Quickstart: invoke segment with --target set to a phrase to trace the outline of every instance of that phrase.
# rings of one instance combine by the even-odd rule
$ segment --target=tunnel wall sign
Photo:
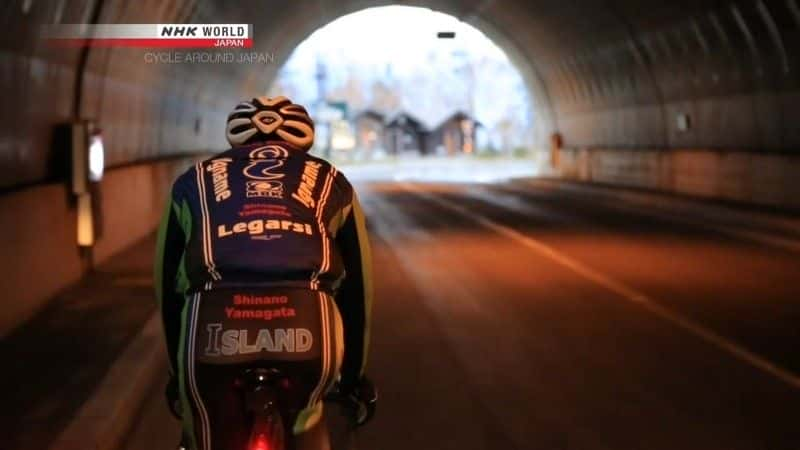
[[[251,48],[253,44],[253,26],[249,24],[99,24],[95,25],[81,24],[68,25],[47,25],[42,27],[42,33],[51,45],[71,47],[132,47],[155,48],[215,48],[228,47]]]
[[[105,155],[102,134],[96,123],[90,120],[79,120],[71,124],[71,142],[70,146],[71,160],[71,175],[70,184],[77,208],[77,244],[81,247],[92,247],[100,234],[98,202],[99,184],[102,179],[104,171]]]

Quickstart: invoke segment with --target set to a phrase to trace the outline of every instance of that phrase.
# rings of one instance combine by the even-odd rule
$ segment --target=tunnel
[[[396,3],[380,1],[161,0],[16,0],[3,3],[1,79],[4,92],[0,152],[0,217],[3,293],[0,336],[11,337],[47,310],[50,300],[115,260],[119,252],[153,234],[174,178],[200,158],[227,149],[223,125],[230,109],[240,100],[264,93],[296,47],[315,30],[346,14]],[[778,228],[792,236],[759,240],[785,243],[798,237],[796,215],[800,207],[800,74],[800,4],[795,0],[677,0],[668,2],[623,0],[432,0],[399,3],[446,13],[479,29],[503,49],[524,79],[536,118],[531,149],[539,154],[549,183],[565,182],[576,192],[595,187],[605,193],[618,189],[694,205],[692,212],[703,221],[705,205],[724,205],[764,215],[787,215]],[[44,24],[143,24],[147,23],[252,23],[254,47],[236,52],[259,51],[271,55],[264,65],[144,63],[145,48],[55,46],[41,35]],[[102,131],[106,173],[93,191],[96,240],[89,248],[77,245],[80,202],[70,191],[69,133],[64,130],[83,120]],[[731,353],[791,384],[787,394],[779,387],[764,387],[772,395],[797,395],[798,377],[785,367],[799,368],[796,361],[771,364],[792,352],[782,348],[774,358],[755,357],[764,341]],[[796,344],[799,335],[783,322],[798,318],[796,290],[787,286],[788,293],[764,296],[784,299],[771,306],[790,341]],[[636,301],[639,295],[583,266],[560,261],[580,274]],[[708,333],[679,318],[677,324],[716,346],[729,348],[725,325]],[[776,262],[759,253],[754,259],[768,269],[780,267],[778,280],[788,286],[795,282],[788,263]],[[631,248],[615,247],[600,237],[592,243],[597,255],[623,259]],[[505,419],[517,430],[525,428],[525,420],[500,415],[482,417],[489,437]],[[781,420],[760,430],[782,442],[800,443],[799,434],[779,429]],[[732,231],[728,220],[725,235],[752,238],[761,231]],[[584,435],[574,435],[575,448],[595,448]],[[558,438],[548,438],[546,448],[574,448]],[[504,225],[491,227],[503,236],[521,237]],[[148,283],[132,275],[118,283],[136,286]],[[374,211],[393,215],[386,203],[375,201]],[[675,317],[645,300],[656,316]],[[545,428],[550,419],[543,415],[528,419]],[[755,437],[740,448],[791,448],[757,446]],[[541,448],[504,441],[511,448]],[[466,207],[447,203],[449,214]],[[747,423],[754,412],[750,411],[738,418]],[[611,225],[633,229],[621,219]],[[717,380],[733,392],[740,387]],[[453,228],[467,233],[471,228],[463,224]],[[494,377],[477,369],[476,377]],[[736,394],[747,404],[749,393]],[[676,243],[676,252],[688,251]]]

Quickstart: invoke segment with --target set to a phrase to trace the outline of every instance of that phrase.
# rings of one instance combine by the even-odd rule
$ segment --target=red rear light
[[[266,435],[262,433],[257,436],[253,443],[250,450],[270,450]]]

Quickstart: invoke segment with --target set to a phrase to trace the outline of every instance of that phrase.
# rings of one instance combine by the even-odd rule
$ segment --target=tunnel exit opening
[[[512,175],[533,175],[538,165],[537,128],[541,119],[536,112],[534,96],[524,75],[503,49],[479,29],[453,16],[422,7],[385,6],[366,9],[342,16],[317,29],[298,44],[276,75],[268,91],[269,95],[285,95],[308,107],[316,123],[315,153],[343,164],[358,163],[360,174],[368,162],[370,177],[417,178],[481,181]]]

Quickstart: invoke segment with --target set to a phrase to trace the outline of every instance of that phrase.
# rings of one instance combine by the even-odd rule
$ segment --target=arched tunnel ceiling
[[[560,131],[567,146],[618,148],[708,148],[793,151],[800,145],[800,115],[794,105],[800,100],[800,11],[797,0],[688,1],[598,0],[494,0],[460,1],[432,0],[401,3],[410,6],[423,6],[459,17],[485,32],[507,51],[523,74],[534,97],[540,134],[535,145],[543,146],[549,132]],[[317,28],[342,15],[373,6],[393,4],[381,1],[326,1],[278,2],[270,0],[142,0],[31,0],[7,2],[2,6],[4,31],[0,52],[4,93],[0,164],[4,171],[1,188],[53,178],[54,147],[52,133],[54,125],[78,116],[100,118],[108,144],[110,165],[119,165],[164,155],[222,148],[222,120],[229,107],[240,97],[263,92],[296,45]],[[38,25],[49,23],[253,23],[257,51],[273,52],[277,61],[265,66],[222,64],[145,64],[142,49],[93,49],[89,51],[54,49],[38,38]],[[678,114],[687,114],[692,128],[681,132],[676,125]]]

